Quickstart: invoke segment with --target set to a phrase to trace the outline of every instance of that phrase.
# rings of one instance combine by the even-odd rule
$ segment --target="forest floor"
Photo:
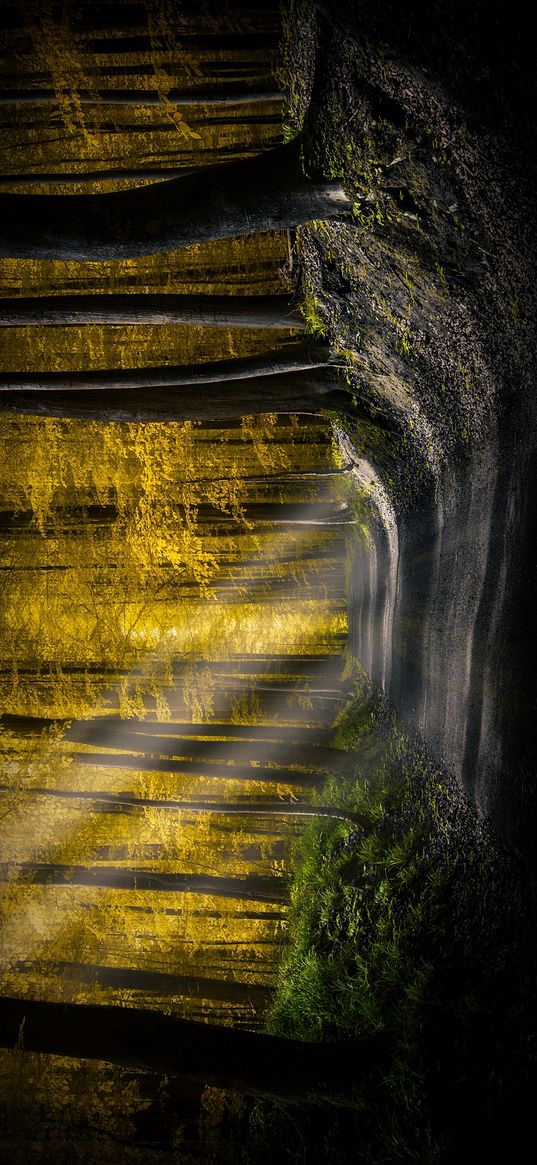
[[[537,522],[537,400],[533,386],[537,358],[536,319],[535,151],[532,147],[535,80],[521,22],[510,20],[498,27],[489,20],[486,3],[471,8],[438,0],[422,18],[420,6],[338,4],[337,10],[296,0],[289,19],[287,59],[291,77],[287,135],[302,134],[305,171],[340,178],[355,203],[348,221],[311,224],[296,231],[303,308],[310,330],[330,342],[360,418],[343,421],[357,455],[372,464],[392,503],[399,532],[399,573],[392,650],[394,664],[387,690],[399,712],[459,780],[484,816],[489,816],[506,841],[533,861],[537,816],[535,678],[531,639],[537,571],[534,532]]]
[[[303,308],[310,330],[328,341],[341,359],[348,388],[370,419],[344,423],[355,450],[373,464],[389,494],[399,526],[401,607],[395,618],[394,668],[388,692],[403,720],[364,683],[338,726],[338,744],[361,751],[356,781],[334,782],[322,797],[370,815],[370,829],[326,822],[310,827],[295,858],[292,934],[270,1023],[273,1031],[308,1039],[349,1037],[380,1028],[390,1036],[390,1062],[379,1072],[378,1105],[372,1112],[255,1107],[245,1160],[382,1165],[408,1159],[422,1164],[524,1159],[524,1138],[535,1141],[531,1106],[537,1072],[537,1028],[532,990],[536,969],[535,829],[537,824],[535,678],[530,636],[535,594],[536,459],[534,221],[535,157],[531,145],[534,86],[523,24],[512,15],[498,26],[485,6],[433,3],[422,23],[417,6],[339,4],[336,9],[296,0],[288,27],[291,82],[287,134],[302,133],[305,171],[341,178],[355,200],[352,218],[339,223],[314,223],[296,232]]]
[[[359,1039],[362,1035],[382,1031],[388,1040],[388,1059],[377,1069],[374,1107],[360,1111],[360,1080],[356,1084],[356,1109],[256,1105],[251,1115],[246,1161],[260,1163],[278,1158],[294,1162],[387,1165],[404,1159],[426,1165],[477,1160],[521,1160],[532,1129],[532,1101],[537,1070],[537,1034],[532,991],[537,968],[534,938],[536,898],[524,864],[504,847],[451,777],[432,761],[421,743],[404,732],[384,697],[361,674],[351,700],[336,722],[334,743],[358,755],[355,778],[331,780],[319,796],[325,804],[342,806],[364,815],[363,825],[321,820],[311,825],[296,848],[288,949],[280,970],[279,985],[268,1023],[272,1033],[308,1040]]]

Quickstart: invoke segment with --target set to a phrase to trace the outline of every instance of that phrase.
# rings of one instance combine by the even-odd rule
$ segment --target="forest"
[[[390,0],[221,0],[0,0],[0,87],[0,1161],[15,1165],[264,1165],[281,1160],[296,1165],[444,1165],[526,1159],[537,1078],[535,672],[531,632],[536,581],[535,248],[534,69],[525,18],[456,0],[398,6]]]

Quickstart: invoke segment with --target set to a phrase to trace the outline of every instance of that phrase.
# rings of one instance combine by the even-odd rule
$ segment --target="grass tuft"
[[[535,1062],[527,1040],[532,995],[527,978],[516,973],[525,963],[524,932],[530,906],[522,871],[502,849],[459,790],[418,744],[403,733],[381,697],[362,678],[353,699],[335,724],[335,743],[356,753],[355,778],[329,780],[319,797],[325,802],[359,811],[362,825],[325,819],[312,823],[296,846],[288,944],[267,1026],[272,1033],[301,1040],[356,1040],[375,1031],[385,1033],[390,1051],[374,1112],[361,1114],[359,1128],[347,1118],[302,1112],[299,1140],[285,1158],[290,1161],[362,1161],[377,1165],[400,1161],[428,1163],[470,1160],[470,1152],[492,1153],[499,1143],[512,1147],[520,1133]],[[320,1129],[330,1142],[332,1156],[318,1158]],[[260,1115],[257,1109],[257,1160],[263,1162]],[[274,1134],[274,1113],[264,1131]]]

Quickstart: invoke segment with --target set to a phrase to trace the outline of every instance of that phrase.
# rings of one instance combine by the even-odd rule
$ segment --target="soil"
[[[314,307],[314,324],[340,355],[343,382],[368,420],[345,421],[343,441],[355,461],[357,482],[367,485],[373,506],[373,549],[357,549],[351,609],[353,647],[412,728],[417,730],[511,847],[533,862],[537,821],[535,685],[531,634],[537,575],[534,536],[537,500],[536,405],[533,384],[535,361],[535,154],[532,147],[535,78],[524,19],[513,8],[497,16],[485,1],[471,6],[441,0],[426,7],[379,3],[294,4],[287,60],[316,63],[292,94],[290,124],[302,129],[306,169],[342,179],[355,204],[352,220],[301,227],[296,236],[303,294]]]

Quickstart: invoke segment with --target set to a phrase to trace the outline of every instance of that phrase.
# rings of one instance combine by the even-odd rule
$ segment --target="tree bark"
[[[215,675],[232,678],[239,684],[238,675],[276,675],[283,680],[309,676],[315,681],[318,666],[323,677],[329,676],[335,681],[339,679],[340,659],[334,655],[312,656],[262,655],[245,658],[231,653],[228,659],[173,658],[171,664],[174,680],[199,669],[204,672],[208,669]],[[87,675],[123,677],[133,675],[132,669],[120,666],[107,666],[100,663],[92,664],[64,663],[61,667],[51,660],[42,660],[32,667],[22,660],[17,670],[20,677],[42,678],[48,680],[59,675],[69,675],[83,679]],[[203,722],[199,724],[189,724],[192,731],[199,735],[205,735]],[[0,675],[11,674],[11,668],[0,668]],[[242,731],[236,725],[229,725],[233,730]],[[135,721],[143,726],[147,721]],[[255,732],[255,727],[247,730]],[[7,720],[4,714],[2,722]]]
[[[286,414],[307,413],[321,416],[322,409],[331,409],[349,416],[349,396],[346,390],[334,387],[332,378],[305,371],[198,385],[195,393],[189,386],[154,389],[106,390],[69,392],[60,390],[32,392],[19,389],[0,392],[0,411],[64,418],[77,417],[103,421],[132,422],[176,421],[195,420],[221,422],[251,414],[274,413]]]
[[[0,299],[0,326],[78,326],[84,324],[124,325],[145,324],[185,324],[197,326],[304,330],[305,322],[302,316],[290,307],[287,296],[226,296],[165,294],[144,295],[134,294],[57,296]]]
[[[156,164],[144,166],[110,166],[106,168],[78,170],[38,170],[4,173],[0,173],[0,188],[23,184],[26,186],[47,185],[93,184],[108,181],[143,182],[171,179],[177,177],[179,172],[182,178],[198,173],[201,167],[178,164],[178,159],[181,155],[190,160],[190,154],[186,148],[174,152],[170,157],[169,164]],[[207,146],[203,152],[206,167],[249,156],[258,156],[258,148],[254,143],[239,147],[232,143],[226,144],[222,143],[217,146]],[[279,119],[262,119],[273,123]],[[255,123],[259,124],[261,118],[256,118]],[[214,155],[217,160],[215,164],[212,160]]]
[[[108,866],[75,866],[67,864],[43,862],[8,862],[0,865],[0,877],[7,881],[15,873],[25,885],[81,885],[118,890],[140,890],[161,891],[165,894],[196,894],[209,895],[219,898],[248,898],[255,902],[271,902],[284,903],[288,901],[288,880],[284,877],[267,877],[257,874],[248,874],[244,877],[218,877],[211,874],[176,874],[142,867],[138,869]]]
[[[335,1044],[312,1044],[243,1030],[197,1023],[143,1009],[82,1004],[51,1003],[17,998],[2,998],[0,1002],[0,1046],[71,1057],[102,1060],[136,1070],[142,1069],[178,1076],[221,1088],[232,1088],[285,1103],[302,1102],[348,1104],[362,1109],[370,1100],[371,1073],[385,1054],[385,1040],[382,1035],[363,1037],[359,1041]]]
[[[72,752],[65,754],[78,764],[84,766],[94,766],[140,772],[174,773],[184,776],[199,776],[219,780],[245,781],[292,785],[301,787],[314,785],[322,780],[318,774],[285,769],[250,767],[244,763],[240,766],[220,765],[212,762],[198,763],[123,753],[103,753]]]
[[[112,167],[105,169],[77,171],[60,171],[56,170],[4,173],[0,175],[0,188],[15,185],[48,185],[93,184],[108,181],[155,181],[177,176],[177,165],[171,164],[167,166],[157,165],[146,167]],[[236,152],[236,147],[208,148],[205,152],[205,156],[227,152]],[[199,167],[179,167],[183,177],[196,172]]]
[[[289,227],[314,219],[327,219],[347,214],[352,204],[338,181],[311,182],[303,175],[300,161],[301,143],[298,139],[275,149],[237,161],[203,168],[194,173],[141,188],[113,193],[88,195],[0,194],[0,256],[15,258],[40,258],[93,261],[138,257],[208,241]]]
[[[248,523],[305,525],[309,524],[326,526],[341,525],[343,516],[349,512],[345,506],[327,503],[296,503],[250,502],[246,500],[241,509],[241,520]],[[90,525],[104,527],[112,525],[118,519],[118,507],[112,504],[102,505],[61,506],[51,507],[45,524],[48,528],[69,530]],[[34,510],[0,511],[0,531],[11,535],[22,534],[35,531]],[[193,525],[236,526],[236,517],[209,503],[194,503],[196,513],[190,517]],[[178,502],[170,506],[179,524],[185,521],[188,512],[184,504]],[[131,505],[122,513],[134,511],[137,499],[133,499]]]
[[[211,105],[219,107],[281,101],[283,97],[281,90],[258,90],[244,86],[211,86],[204,89],[186,88],[171,88],[163,95],[156,90],[132,89],[77,90],[72,93],[80,105],[108,106],[113,105],[143,107],[155,106],[163,108],[172,105],[176,107],[192,107],[198,105]],[[57,91],[53,89],[36,88],[32,89],[8,89],[0,91],[0,105],[26,104],[31,105],[59,105],[59,97]]]
[[[40,717],[3,713],[0,717],[0,727],[24,735],[39,735],[44,729],[55,728],[71,729],[71,739],[89,739],[92,728],[101,731],[107,729],[114,732],[116,728],[126,728],[143,739],[148,735],[165,731],[178,738],[216,737],[235,738],[239,740],[274,740],[307,741],[309,745],[317,744],[324,745],[330,733],[329,729],[308,729],[283,725],[247,725],[227,723],[197,723],[130,718],[111,715],[82,720],[73,720],[69,718]]]
[[[370,827],[370,822],[364,815],[338,806],[330,806],[308,802],[277,800],[261,802],[199,801],[164,800],[139,797],[129,792],[115,793],[92,790],[70,790],[39,787],[28,787],[17,791],[17,795],[51,797],[59,800],[80,801],[88,802],[100,812],[124,812],[128,814],[149,808],[170,812],[186,812],[232,816],[323,817],[351,822],[359,826]],[[0,792],[12,791],[10,786],[0,785]]]
[[[274,486],[311,479],[317,480],[321,479],[345,476],[352,472],[354,467],[351,462],[339,469],[300,471],[270,475],[270,485]],[[250,475],[246,474],[240,476],[241,482],[248,486],[254,484],[267,484],[267,475]],[[228,477],[215,477],[213,478],[201,478],[189,480],[188,484],[195,485],[219,482],[225,482],[236,479]],[[300,561],[314,557],[325,557],[321,554],[301,554]],[[296,563],[297,559],[293,557],[292,559],[278,559],[278,563],[291,562]],[[246,565],[242,561],[241,566]]]
[[[99,391],[110,392],[141,389],[152,391],[158,389],[231,382],[305,372],[329,366],[329,348],[311,340],[278,349],[261,357],[245,357],[190,365],[149,367],[138,369],[128,369],[46,372],[5,373],[0,376],[0,392],[92,392]]]
[[[88,721],[88,730],[85,734],[77,727],[66,731],[65,740],[71,743],[88,744],[98,747],[128,750],[148,756],[170,757],[222,763],[226,761],[246,765],[251,761],[307,767],[309,769],[339,772],[349,754],[344,750],[325,745],[301,743],[239,740],[200,740],[192,738],[183,739],[161,734],[166,724],[160,725],[160,734],[148,735],[130,731],[120,723],[112,729],[101,725],[92,728],[92,722]],[[276,768],[273,775],[279,775]]]
[[[15,873],[22,883],[32,885],[82,886],[126,890],[199,894],[234,899],[285,903],[288,899],[288,880],[283,877],[249,874],[244,877],[228,878],[196,873],[166,872],[144,868],[128,868],[105,866],[80,866],[75,864],[27,863],[1,863],[0,868],[0,879],[9,880]]]
[[[47,973],[47,977],[68,974],[71,979],[115,989],[156,993],[161,997],[168,995],[179,995],[225,1003],[247,1003],[257,1009],[267,1009],[273,993],[269,987],[261,983],[248,983],[243,980],[232,980],[199,975],[186,975],[178,973],[134,968],[51,960],[45,963],[40,961],[40,965]],[[23,972],[29,968],[25,959],[16,962],[16,970]]]

